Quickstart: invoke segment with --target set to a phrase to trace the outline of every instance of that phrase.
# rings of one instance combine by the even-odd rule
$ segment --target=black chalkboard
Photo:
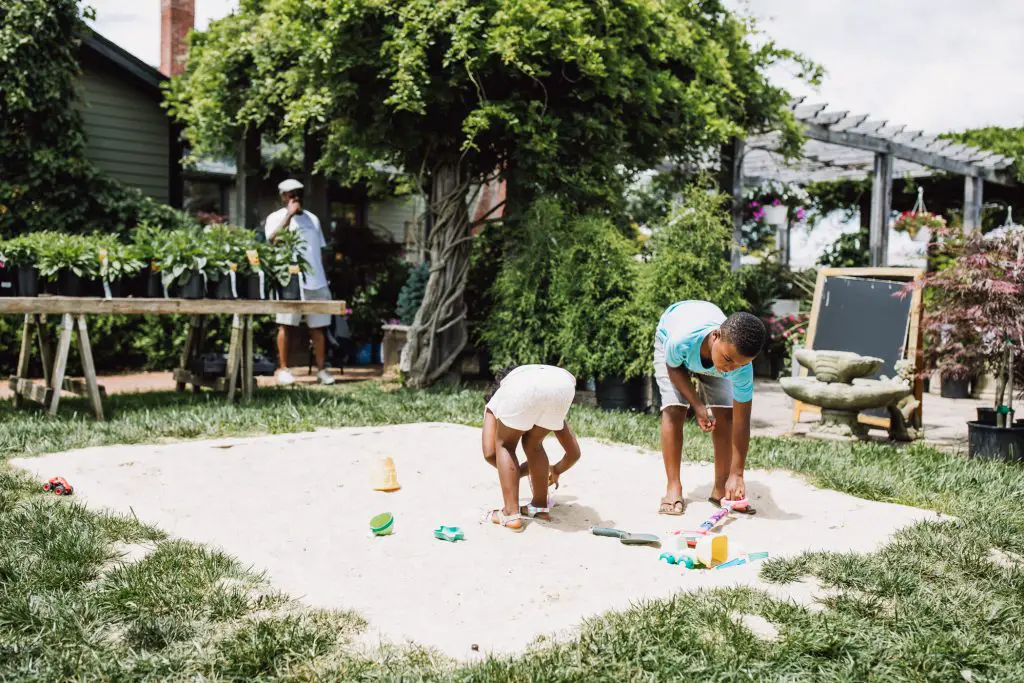
[[[846,276],[826,276],[821,289],[814,335],[809,346],[816,350],[850,351],[861,355],[882,358],[884,362],[879,372],[870,378],[876,379],[882,375],[892,378],[896,376],[895,363],[904,358],[911,318],[912,296],[898,296],[906,288],[906,282]],[[862,413],[886,419],[889,415],[884,408]]]

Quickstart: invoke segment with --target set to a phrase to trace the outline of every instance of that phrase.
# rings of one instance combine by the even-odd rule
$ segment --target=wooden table
[[[226,392],[229,400],[234,400],[240,383],[242,400],[251,400],[255,384],[252,316],[278,314],[342,314],[346,308],[345,301],[294,301],[150,299],[114,299],[41,296],[0,298],[0,314],[24,314],[25,318],[17,371],[10,381],[16,407],[26,399],[48,406],[50,415],[56,415],[62,391],[87,395],[97,420],[104,420],[102,401],[104,390],[98,385],[86,320],[88,315],[165,315],[178,314],[191,316],[189,332],[179,367],[174,372],[177,390],[182,392],[190,383],[197,392],[202,385]],[[200,355],[205,334],[205,319],[211,315],[233,315],[233,321],[225,377],[210,380],[191,371],[192,361]],[[55,356],[51,358],[51,350],[42,329],[45,315],[61,315],[60,333]],[[68,355],[76,332],[84,374],[82,380],[65,377]],[[42,385],[28,377],[33,350],[33,335],[38,343],[44,378]]]

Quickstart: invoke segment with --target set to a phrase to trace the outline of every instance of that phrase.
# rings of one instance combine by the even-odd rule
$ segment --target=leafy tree
[[[423,263],[412,269],[406,282],[399,293],[396,312],[398,319],[405,325],[410,325],[414,320],[423,298],[430,272],[429,264]]]
[[[48,229],[69,232],[82,232],[94,230],[121,231],[143,221],[171,227],[187,221],[184,215],[156,202],[100,173],[85,156],[86,141],[81,117],[76,105],[76,84],[80,71],[77,53],[89,30],[83,20],[92,16],[91,9],[80,10],[77,0],[3,0],[0,4],[0,150],[4,170],[0,177],[0,235],[11,235],[31,229]]]
[[[786,107],[788,94],[767,82],[763,70],[779,61],[795,61],[811,79],[819,72],[802,58],[769,42],[755,49],[749,41],[752,25],[728,11],[721,0],[310,0],[242,0],[239,11],[193,37],[188,69],[169,92],[170,110],[186,124],[187,135],[198,154],[229,152],[248,129],[274,141],[293,141],[302,134],[320,138],[324,152],[317,168],[347,182],[370,176],[370,162],[384,161],[420,174],[433,216],[429,247],[432,273],[404,355],[404,369],[412,385],[427,385],[445,373],[467,341],[464,291],[470,254],[471,224],[465,202],[471,186],[497,174],[508,180],[510,211],[525,211],[526,200],[550,193],[571,207],[603,209],[630,174],[665,160],[692,161],[736,135],[768,126],[782,129],[792,143],[800,130]]]
[[[1014,159],[1013,170],[1018,181],[1024,182],[1024,127],[1014,128],[1007,128],[992,126],[944,134],[940,137],[951,139],[959,143],[978,147],[1010,157]]]
[[[823,267],[841,268],[846,267],[866,267],[870,265],[869,242],[869,232],[865,229],[861,229],[855,232],[842,233],[826,250],[817,261],[817,265]]]

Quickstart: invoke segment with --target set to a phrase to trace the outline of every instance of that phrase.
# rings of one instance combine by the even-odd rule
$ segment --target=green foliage
[[[722,2],[622,0],[597,4],[583,0],[483,0],[472,4],[426,0],[271,0],[242,3],[240,10],[192,37],[187,73],[172,82],[168,94],[169,110],[184,123],[195,154],[220,154],[231,150],[245,129],[259,129],[268,140],[286,143],[308,130],[322,139],[325,153],[317,166],[347,182],[373,176],[369,162],[387,162],[414,172],[456,161],[464,178],[481,178],[500,167],[528,197],[551,192],[574,205],[595,199],[605,206],[619,198],[626,173],[652,167],[667,157],[686,160],[750,130],[778,126],[793,143],[800,131],[787,107],[788,94],[768,82],[764,70],[779,63],[796,63],[803,77],[815,81],[821,70],[796,54],[763,40],[757,49],[751,45],[752,24],[726,10]]]
[[[870,197],[872,181],[869,177],[862,179],[845,179],[833,181],[810,182],[805,188],[810,200],[811,217],[823,217],[835,211],[841,211],[844,219],[848,221],[859,211],[864,201]]]
[[[489,349],[492,369],[515,364],[540,363],[556,364],[560,356],[557,340],[559,312],[549,292],[559,251],[566,248],[565,234],[569,220],[558,201],[552,198],[545,198],[533,203],[518,224],[515,239],[509,241],[501,268],[490,291],[494,304],[489,316],[482,322],[480,336]]]
[[[862,229],[856,232],[842,233],[833,244],[829,246],[819,258],[816,264],[822,267],[840,268],[845,267],[866,267],[870,265],[870,256],[868,248],[869,235],[867,230]]]
[[[1014,159],[1013,169],[1019,182],[1024,182],[1024,127],[1014,128],[1006,128],[994,126],[967,130],[960,132],[949,132],[938,137],[954,140],[959,143],[978,147],[998,153]]]
[[[607,218],[587,216],[566,221],[560,249],[555,253],[555,262],[548,291],[549,303],[557,312],[554,340],[560,365],[579,377],[594,377],[598,379],[627,376],[634,356],[632,343],[636,320],[634,303],[639,264],[634,260],[635,245],[625,238]]]
[[[396,312],[397,317],[402,324],[411,326],[422,302],[430,272],[429,264],[421,263],[412,269],[406,282],[403,286],[398,297]]]
[[[37,266],[41,277],[53,281],[60,271],[67,270],[82,278],[97,279],[100,274],[99,242],[94,238],[78,235],[70,235],[58,233],[48,233],[39,239],[37,254]]]
[[[729,256],[732,244],[732,224],[727,206],[728,198],[699,184],[694,184],[685,191],[682,202],[674,207],[664,222],[656,227],[651,240],[651,250],[653,257],[644,282],[645,292],[643,297],[656,312],[654,323],[663,310],[673,303],[683,300],[706,300],[716,304],[728,314],[742,308],[743,301],[736,279],[732,274]]]
[[[403,260],[395,258],[386,263],[367,284],[356,289],[352,299],[352,314],[348,317],[353,340],[357,343],[379,343],[383,337],[382,324],[395,321],[396,307],[400,292],[410,277],[410,266]]]
[[[97,254],[100,264],[98,276],[102,281],[110,283],[137,275],[142,269],[144,264],[137,256],[137,250],[131,245],[126,245],[112,238],[97,238]]]
[[[80,46],[88,31],[83,20],[93,15],[90,9],[80,9],[78,0],[5,0],[0,7],[0,91],[0,156],[5,171],[0,175],[0,235],[14,235],[39,227],[62,232],[123,232],[143,220],[170,228],[186,220],[183,214],[147,198],[138,189],[126,187],[99,172],[85,157],[85,137],[80,113],[76,105]]]
[[[44,244],[49,240],[57,237],[57,233],[47,232],[23,234],[8,240],[3,241],[0,250],[9,264],[18,267],[33,267],[37,266]]]

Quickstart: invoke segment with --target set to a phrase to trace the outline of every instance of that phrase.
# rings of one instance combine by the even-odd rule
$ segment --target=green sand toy
[[[621,543],[628,545],[649,545],[660,546],[660,538],[654,534],[632,533],[615,529],[599,527],[593,527],[591,530],[594,535],[606,537],[618,538]]]
[[[370,526],[372,533],[376,536],[385,536],[393,533],[394,525],[394,518],[391,512],[386,512],[373,516],[370,521]]]
[[[463,532],[460,527],[454,526],[446,526],[442,525],[435,529],[433,533],[435,538],[446,541],[453,542],[464,540],[465,537]]]

